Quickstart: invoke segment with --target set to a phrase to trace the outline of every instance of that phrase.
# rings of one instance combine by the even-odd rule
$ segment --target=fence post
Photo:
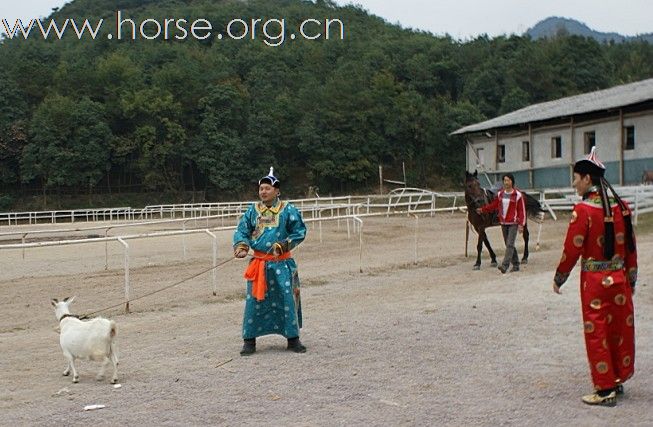
[[[636,191],[635,194],[635,213],[634,217],[635,221],[634,220],[634,225],[636,225],[638,224],[638,220],[639,202],[639,198],[640,186],[638,186]]]
[[[362,257],[363,243],[362,236],[363,220],[356,216],[353,216],[353,219],[359,223],[359,231],[360,229],[359,236],[359,272],[361,273],[363,272],[362,263]]]
[[[186,241],[185,234],[186,233],[182,234],[182,240],[183,254],[183,258],[185,261],[187,256],[186,249]],[[186,225],[185,222],[186,221],[182,222],[182,229],[185,233],[186,229]]]
[[[129,302],[130,298],[130,294],[129,271],[129,245],[121,238],[116,239],[123,245],[124,249],[124,266],[125,274],[124,272],[125,282],[125,312],[128,313],[130,312]]]
[[[320,210],[318,211],[319,231],[319,240],[321,244],[323,243],[322,232],[322,221],[321,216],[322,210]]]
[[[105,240],[105,270],[108,270],[108,241]],[[108,236],[108,232],[110,227],[107,227],[105,230],[105,238],[109,237]]]
[[[208,235],[212,237],[212,268],[213,266],[211,277],[212,282],[213,296],[217,296],[217,273],[216,269],[217,263],[217,236],[209,230],[204,230]]]
[[[415,248],[414,253],[415,257],[414,260],[414,264],[417,265],[418,261],[418,244],[419,224],[419,216],[416,214],[412,214],[415,218]]]

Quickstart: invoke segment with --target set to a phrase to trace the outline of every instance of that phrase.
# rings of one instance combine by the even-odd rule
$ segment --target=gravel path
[[[358,239],[348,239],[344,226],[325,225],[321,244],[316,229],[310,229],[309,239],[296,253],[303,285],[304,328],[301,336],[309,351],[302,355],[286,352],[283,337],[261,337],[254,357],[240,358],[240,325],[243,307],[243,262],[232,261],[219,270],[218,295],[213,297],[207,276],[133,303],[131,315],[116,310],[106,314],[118,323],[121,389],[94,380],[97,363],[81,361],[79,385],[60,375],[64,367],[50,298],[78,295],[73,307],[79,314],[120,302],[124,293],[120,249],[110,248],[110,271],[104,271],[104,245],[70,246],[50,251],[30,250],[23,261],[19,251],[1,252],[0,289],[0,425],[145,425],[168,426],[193,425],[435,425],[494,426],[498,425],[653,426],[653,385],[647,380],[653,377],[653,298],[648,286],[653,268],[640,254],[641,287],[635,297],[637,330],[636,376],[626,384],[626,393],[615,409],[584,406],[579,397],[591,389],[582,336],[576,270],[559,297],[551,292],[551,278],[560,253],[566,220],[545,223],[540,251],[532,250],[530,263],[519,272],[502,275],[485,260],[482,271],[472,271],[473,258],[464,258],[464,216],[447,214],[419,219],[418,264],[414,264],[415,219],[403,217],[364,220],[364,273],[358,273]],[[205,235],[187,238],[187,258],[183,261],[178,238],[136,242],[132,250],[132,296],[140,295],[191,275],[210,265],[210,243]],[[653,252],[653,235],[638,236],[641,255]],[[229,253],[229,233],[220,234],[220,259]],[[504,254],[498,228],[489,235],[499,255]],[[103,410],[83,411],[89,404],[107,405]]]

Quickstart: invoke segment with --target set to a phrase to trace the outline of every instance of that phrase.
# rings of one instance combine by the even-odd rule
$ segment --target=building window
[[[635,130],[634,126],[628,126],[624,127],[624,135],[625,147],[623,147],[627,150],[633,150],[635,146]]]
[[[479,167],[484,168],[485,164],[484,155],[484,150],[483,148],[480,148],[476,149],[476,155],[478,163],[477,162],[477,167]]]
[[[504,163],[505,161],[505,145],[498,145],[497,148],[497,162],[500,163]]]
[[[554,158],[561,158],[562,156],[562,137],[560,136],[556,136],[551,138],[551,157]]]
[[[529,141],[522,141],[522,161],[530,161],[530,158]]]
[[[591,150],[596,144],[595,131],[584,132],[584,153],[588,155],[591,151]]]

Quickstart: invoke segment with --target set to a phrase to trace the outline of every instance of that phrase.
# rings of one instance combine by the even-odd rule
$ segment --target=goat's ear
[[[68,301],[70,297],[65,297],[63,300],[63,302],[68,302]]]
[[[55,298],[51,300],[51,302],[52,306],[56,306],[56,305],[58,302],[59,301]]]
[[[477,170],[475,170],[473,176],[476,177],[478,176],[478,174]]]

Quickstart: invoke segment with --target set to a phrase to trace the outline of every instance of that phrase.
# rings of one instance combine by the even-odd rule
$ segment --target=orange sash
[[[244,278],[252,282],[252,296],[258,301],[263,301],[265,298],[265,294],[267,290],[267,285],[265,271],[265,265],[267,261],[274,261],[283,260],[291,258],[291,252],[282,253],[282,255],[276,256],[262,252],[254,251],[254,257],[245,271]]]

